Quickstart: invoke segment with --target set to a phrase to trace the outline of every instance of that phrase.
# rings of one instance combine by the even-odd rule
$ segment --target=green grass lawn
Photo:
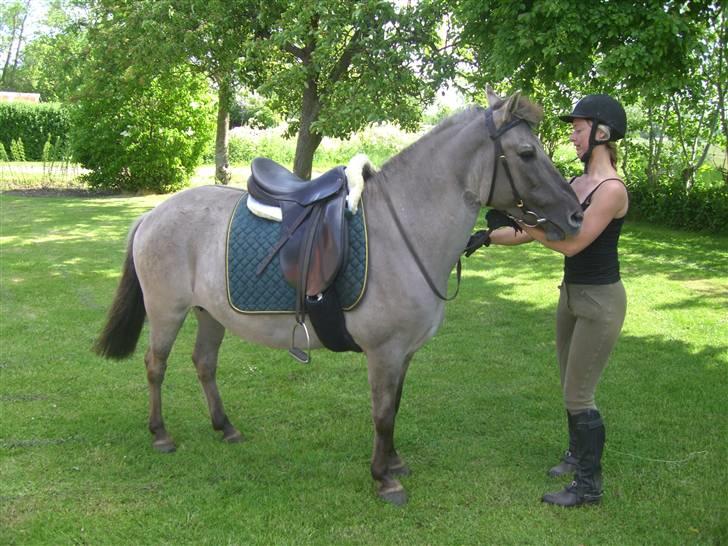
[[[605,496],[601,506],[570,511],[540,504],[540,495],[566,483],[545,476],[565,445],[564,415],[554,358],[553,327],[562,259],[537,245],[485,249],[466,261],[462,293],[448,305],[444,327],[416,356],[410,368],[398,421],[397,444],[413,473],[402,480],[411,498],[399,509],[378,501],[369,473],[372,433],[364,356],[316,352],[312,366],[297,365],[285,352],[250,346],[230,336],[222,346],[218,380],[229,417],[248,441],[227,446],[212,429],[190,357],[195,325],[189,318],[172,353],[163,393],[167,427],[179,445],[176,454],[154,453],[147,428],[147,388],[142,358],[145,342],[128,362],[103,361],[89,351],[116,288],[128,227],[137,215],[165,199],[159,196],[119,198],[27,197],[0,193],[0,544],[555,544],[559,545],[728,544],[728,239],[627,222],[623,242],[623,277],[630,301],[625,329],[598,391],[598,401],[608,428],[604,460]]]

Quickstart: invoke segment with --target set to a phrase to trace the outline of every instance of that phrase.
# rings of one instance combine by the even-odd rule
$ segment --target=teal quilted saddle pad
[[[260,218],[249,211],[246,204],[248,193],[243,193],[230,219],[226,247],[226,270],[228,298],[232,308],[241,313],[295,313],[295,289],[288,284],[283,275],[277,257],[273,259],[260,276],[256,275],[256,269],[279,239],[280,223]],[[347,260],[334,283],[343,309],[350,310],[358,304],[365,291],[368,261],[367,235],[363,200],[356,215],[351,215],[347,211],[349,248]]]

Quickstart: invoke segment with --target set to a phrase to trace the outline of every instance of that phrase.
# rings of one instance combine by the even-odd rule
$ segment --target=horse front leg
[[[384,359],[370,354],[368,360],[369,380],[372,398],[372,415],[375,433],[371,466],[372,478],[379,483],[378,496],[386,501],[399,506],[407,503],[407,493],[397,477],[408,474],[409,470],[397,453],[394,442],[395,421],[401,398],[404,379],[411,356],[396,359],[388,358]]]
[[[231,423],[226,415],[221,397],[216,382],[216,374],[219,349],[223,339],[225,331],[224,327],[204,309],[196,308],[195,312],[198,323],[198,332],[192,358],[195,365],[199,381],[206,397],[213,429],[217,431],[222,431],[224,441],[230,443],[240,442],[243,438],[241,434]]]
[[[407,464],[401,459],[396,450],[393,441],[388,459],[388,465],[389,473],[396,476],[407,476],[410,474],[410,470]],[[396,396],[395,415],[395,419],[399,410],[403,389],[404,382],[411,357],[410,355],[405,362],[404,368],[401,374]]]

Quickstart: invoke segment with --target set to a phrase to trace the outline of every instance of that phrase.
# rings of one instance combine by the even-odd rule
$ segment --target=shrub
[[[690,190],[686,189],[684,183],[677,181],[670,181],[657,185],[631,180],[628,186],[630,195],[630,216],[668,226],[685,228],[693,230],[728,233],[728,186],[724,184],[696,184]]]
[[[50,163],[58,161],[68,161],[70,160],[68,147],[67,147],[65,142],[61,141],[60,137],[56,137],[55,141],[52,142],[51,135],[49,135],[47,140],[43,147],[42,158],[41,158],[44,163]]]
[[[10,154],[12,160],[18,162],[22,162],[26,161],[26,156],[24,144],[22,138],[12,139],[10,146]]]
[[[41,161],[44,144],[49,137],[59,137],[63,143],[67,141],[70,128],[70,116],[67,108],[58,103],[42,103],[38,104],[18,103],[0,103],[0,141],[7,149],[11,149],[12,140],[19,140],[23,143],[26,161]]]
[[[9,161],[9,157],[5,148],[5,146],[1,141],[0,143],[0,162],[5,162]]]
[[[85,177],[90,186],[94,187],[132,192],[145,191],[164,193],[175,191],[185,186],[198,163],[205,145],[211,137],[212,124],[215,117],[205,80],[185,70],[177,70],[156,77],[143,85],[130,84],[111,78],[99,78],[88,87],[73,115],[73,128],[72,139],[75,156],[84,167],[92,171]]]

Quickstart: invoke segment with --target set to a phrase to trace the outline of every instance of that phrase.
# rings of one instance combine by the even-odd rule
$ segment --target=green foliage
[[[230,109],[230,127],[250,127],[256,129],[264,129],[274,127],[280,123],[280,119],[268,105],[266,100],[262,97],[252,94],[245,94],[234,102]]]
[[[9,157],[6,150],[4,143],[3,144],[0,140],[0,162],[5,162],[9,161]]]
[[[17,68],[20,62],[22,46],[27,39],[28,28],[26,28],[30,13],[30,0],[3,0],[0,4],[0,90],[17,90]]]
[[[337,139],[324,139],[314,157],[316,164],[333,165],[346,165],[353,156],[359,153],[365,153],[375,166],[380,166],[393,156],[401,151],[418,138],[421,134],[404,132],[391,125],[372,126],[364,131],[359,131],[345,140]]]
[[[66,142],[63,142],[60,137],[56,137],[53,141],[50,134],[43,148],[42,159],[43,163],[50,163],[58,161],[70,161],[70,150]]]
[[[73,5],[79,3],[75,0],[54,0],[47,3],[44,20],[34,20],[35,28],[42,28],[42,33],[23,42],[21,52],[22,62],[12,73],[14,90],[40,93],[42,100],[47,101],[71,102],[82,79],[83,64],[86,60],[86,10]]]
[[[234,103],[235,90],[240,87],[255,89],[266,75],[259,69],[260,59],[248,51],[249,41],[266,37],[262,5],[255,0],[232,0],[224,1],[192,0],[181,2],[174,0],[140,0],[132,2],[121,2],[114,0],[101,0],[92,4],[89,42],[106,64],[112,64],[120,72],[130,72],[134,74],[154,74],[168,67],[186,66],[192,73],[204,76],[218,92],[219,123],[218,131],[221,136],[227,129],[224,125],[227,114]],[[228,159],[222,137],[219,142],[216,157],[218,181],[228,183],[225,168]]]
[[[287,61],[275,72],[262,90],[275,92],[274,102],[294,121],[292,129],[297,128],[301,116],[300,105],[305,90],[315,84],[320,109],[311,129],[321,135],[342,138],[372,122],[389,120],[409,129],[415,129],[421,118],[422,107],[433,100],[437,85],[432,85],[442,76],[433,64],[440,54],[438,50],[441,40],[437,33],[440,14],[426,1],[412,8],[397,7],[395,3],[376,0],[352,4],[338,0],[323,2],[292,2],[281,18],[285,23],[285,30],[272,38]],[[291,55],[287,45],[293,43],[307,44],[313,50],[307,55],[301,51],[302,58]]]
[[[70,118],[68,108],[58,103],[45,103],[35,104],[12,102],[0,103],[0,140],[9,150],[11,146],[11,140],[20,139],[24,145],[25,155],[23,160],[34,161],[41,160],[44,146],[49,137],[60,137],[63,142],[67,140],[70,129]]]
[[[462,27],[463,44],[472,47],[479,70],[471,75],[477,81],[495,82],[509,81],[513,86],[531,90],[533,82],[544,82],[550,89],[580,82],[596,87],[630,90],[654,98],[681,90],[689,79],[693,66],[693,53],[702,49],[706,25],[717,17],[721,7],[711,2],[680,3],[651,0],[644,2],[592,2],[586,5],[579,0],[537,0],[525,3],[506,0],[465,0],[456,4],[455,17]]]
[[[267,157],[284,165],[292,164],[295,154],[295,143],[281,135],[279,131],[236,131],[229,140],[229,164],[247,165],[256,157]],[[210,163],[214,162],[214,142],[209,142],[205,160]]]
[[[185,70],[171,70],[139,85],[102,71],[89,76],[85,94],[81,98],[73,116],[73,140],[74,154],[83,166],[92,171],[86,178],[92,187],[127,191],[149,191],[163,193],[177,190],[185,185],[198,163],[205,145],[211,135],[213,114],[205,80]]]

